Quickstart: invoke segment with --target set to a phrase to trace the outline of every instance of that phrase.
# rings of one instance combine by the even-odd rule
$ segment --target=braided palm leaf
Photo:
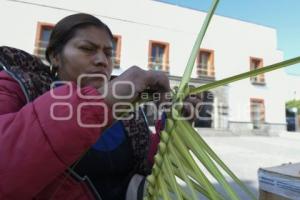
[[[208,199],[217,200],[229,199],[234,200],[239,200],[240,198],[237,193],[230,185],[225,177],[226,174],[246,193],[249,199],[256,199],[255,195],[251,193],[249,189],[243,184],[214,152],[198,133],[187,121],[181,120],[181,107],[176,107],[167,113],[167,117],[165,129],[161,133],[161,138],[153,167],[152,172],[147,178],[144,200],[161,199],[195,200],[203,196]],[[207,15],[194,45],[178,90],[173,97],[173,103],[182,102],[187,95],[199,93],[210,90],[217,87],[264,73],[295,64],[300,63],[300,57],[298,57],[265,67],[210,83],[190,90],[188,85],[191,75],[198,50],[204,37],[207,28],[219,1],[220,0],[213,0],[211,7]],[[210,174],[222,187],[226,193],[225,196],[218,191],[210,181],[206,174]],[[182,182],[187,186],[187,189],[183,189]]]

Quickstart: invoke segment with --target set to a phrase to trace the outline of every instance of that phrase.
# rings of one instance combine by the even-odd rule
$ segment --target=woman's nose
[[[99,53],[98,51],[94,58],[94,63],[96,66],[100,66],[107,67],[108,65],[108,59],[104,52],[103,51],[99,51]]]

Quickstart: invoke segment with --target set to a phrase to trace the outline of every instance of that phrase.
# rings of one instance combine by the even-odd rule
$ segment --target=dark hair
[[[74,37],[76,30],[90,25],[102,28],[108,33],[112,40],[113,36],[111,31],[107,25],[97,18],[89,14],[81,13],[79,13],[77,14],[70,15],[62,19],[57,23],[52,31],[48,45],[46,51],[46,58],[49,63],[51,63],[49,57],[52,53],[52,55],[56,55],[60,53],[67,42]]]

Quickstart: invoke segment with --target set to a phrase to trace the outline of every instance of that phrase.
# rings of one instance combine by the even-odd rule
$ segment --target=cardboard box
[[[279,166],[272,167],[266,168],[260,168],[258,172],[259,190],[260,196],[260,200],[300,200],[300,163],[293,164],[286,164]]]

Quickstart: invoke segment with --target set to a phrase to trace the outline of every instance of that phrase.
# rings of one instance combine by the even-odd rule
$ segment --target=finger
[[[194,107],[190,104],[184,104],[182,111],[183,118],[184,117],[185,117],[187,121],[191,123],[193,122],[195,118],[195,114]]]
[[[202,102],[199,98],[195,97],[193,97],[193,98],[188,96],[185,100],[185,102],[189,102],[190,103],[195,107],[200,103]]]
[[[147,84],[149,88],[158,92],[170,92],[171,90],[169,80],[165,73],[156,71],[148,71],[148,73]]]

